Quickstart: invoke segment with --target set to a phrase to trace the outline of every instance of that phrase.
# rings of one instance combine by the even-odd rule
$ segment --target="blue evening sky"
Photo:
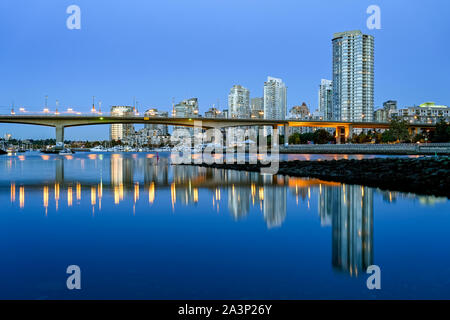
[[[202,113],[214,104],[226,107],[229,89],[235,84],[240,84],[250,89],[251,98],[262,96],[264,82],[268,75],[282,78],[288,87],[288,108],[306,101],[312,110],[317,109],[317,92],[320,78],[331,78],[331,39],[334,32],[357,29],[375,36],[375,106],[380,106],[384,100],[397,99],[401,107],[429,101],[448,105],[450,96],[448,85],[450,70],[449,48],[450,2],[446,0],[338,0],[303,1],[297,0],[174,0],[154,1],[122,0],[118,1],[94,0],[1,0],[0,5],[0,114],[9,113],[11,102],[35,111],[42,110],[46,94],[53,109],[57,98],[63,111],[68,105],[79,111],[89,112],[93,96],[102,101],[102,110],[109,110],[111,105],[131,105],[135,95],[140,111],[152,107],[170,111],[173,97],[176,101],[197,96]],[[37,138],[54,137],[54,129],[34,126],[0,124],[0,135],[9,132],[20,138]],[[108,125],[66,129],[66,139],[107,139]],[[66,9],[71,3],[81,7],[81,30],[67,30],[66,25]],[[366,26],[366,9],[371,3],[381,7],[381,30],[368,30]]]

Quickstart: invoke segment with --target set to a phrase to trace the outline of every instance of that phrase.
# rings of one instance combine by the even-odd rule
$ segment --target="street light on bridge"
[[[59,102],[60,101],[56,100],[56,104],[55,115],[59,115],[58,106],[59,106]]]
[[[95,107],[95,96],[93,96],[92,99],[93,99],[92,102],[92,106],[91,113],[97,113]]]

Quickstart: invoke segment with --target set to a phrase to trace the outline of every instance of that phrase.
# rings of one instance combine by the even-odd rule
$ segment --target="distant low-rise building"
[[[130,145],[138,147],[153,146],[167,145],[170,141],[170,137],[169,133],[163,134],[158,130],[153,129],[145,127],[132,134],[126,142]]]
[[[388,100],[383,103],[383,108],[387,113],[389,116],[389,113],[394,112],[397,110],[397,101],[393,100]]]
[[[383,108],[379,108],[374,111],[374,115],[373,117],[375,122],[386,122],[387,120],[386,113],[384,109]]]
[[[192,98],[181,101],[177,104],[173,106],[173,109],[172,116],[178,118],[195,118],[199,117],[199,111],[198,98]],[[186,127],[178,126],[174,126],[173,129],[176,130],[180,129],[185,130],[187,129],[189,132],[193,133],[193,129],[191,128],[188,129]]]
[[[173,106],[173,117],[184,118],[186,118],[197,117],[199,113],[198,100],[197,98],[192,98],[181,101],[177,104]]]
[[[168,126],[163,124],[147,124],[146,123],[145,128],[155,131],[155,135],[162,136],[167,136],[168,134]],[[168,116],[168,112],[164,111],[158,111],[158,109],[154,108],[146,111],[145,110],[144,116],[150,118],[167,118]]]
[[[225,118],[229,118],[229,110],[227,109],[225,109],[221,112],[223,113],[223,117]]]
[[[262,97],[256,97],[251,99],[251,111],[263,111],[264,109],[264,98]]]
[[[289,118],[292,119],[306,119],[310,117],[311,116],[310,111],[308,107],[304,101],[301,106],[293,106],[289,112]]]
[[[305,102],[303,102],[302,105],[293,106],[290,110],[289,113],[288,118],[294,120],[310,120],[314,118]],[[313,131],[313,129],[309,127],[291,127],[290,130],[290,134],[297,133],[302,133],[309,132]]]
[[[214,107],[212,107],[205,112],[205,118],[223,118],[223,113],[221,111]]]
[[[389,100],[385,102],[384,102],[382,108],[378,108],[378,109],[374,111],[374,116],[373,114],[374,121],[379,122],[389,122],[392,118],[393,115],[397,114],[397,101],[393,100]]]
[[[250,118],[259,119],[263,119],[264,117],[264,98],[262,97],[251,98]]]
[[[426,102],[418,106],[414,106],[408,107],[402,109],[398,109],[397,111],[392,113],[392,116],[396,116],[400,119],[407,121],[411,123],[425,123],[430,124],[437,123],[441,119],[448,121],[450,121],[450,108],[445,105],[437,105],[433,102]]]

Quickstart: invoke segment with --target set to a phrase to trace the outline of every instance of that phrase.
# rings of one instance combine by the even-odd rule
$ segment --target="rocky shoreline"
[[[385,190],[408,192],[419,194],[450,197],[450,157],[423,157],[419,158],[382,158],[355,160],[302,161],[298,160],[292,161],[284,161],[279,163],[278,175],[283,175],[301,177],[308,177],[349,184],[355,184],[378,188]],[[268,165],[256,164],[204,164],[195,164],[204,167],[248,171],[257,171]]]

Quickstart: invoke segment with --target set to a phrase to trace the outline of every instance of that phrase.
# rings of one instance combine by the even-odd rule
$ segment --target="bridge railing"
[[[268,121],[298,122],[324,123],[325,124],[333,123],[337,124],[341,123],[348,123],[343,121],[320,120],[306,119],[266,119],[244,118],[214,118],[204,117],[197,115],[193,115],[189,117],[178,117],[174,116],[160,117],[156,117],[143,114],[132,114],[124,116],[118,116],[112,115],[108,112],[89,112],[63,111],[55,112],[54,110],[44,111],[31,111],[27,110],[23,111],[18,110],[13,112],[9,112],[0,107],[0,116],[6,117],[7,116],[15,117],[26,116],[37,116],[41,117],[45,116],[52,117],[56,117],[60,116],[67,117],[111,117],[142,118],[146,118],[146,117],[154,119],[162,118],[179,119],[187,118],[191,119],[209,121],[219,120],[226,121],[252,121],[256,123],[261,119],[261,122]],[[426,126],[435,125],[435,123],[425,122],[411,122],[410,125],[418,126],[422,125]],[[370,121],[370,125],[375,124],[386,125],[390,123],[386,122]],[[355,122],[352,124],[358,125],[363,124],[366,122]]]

